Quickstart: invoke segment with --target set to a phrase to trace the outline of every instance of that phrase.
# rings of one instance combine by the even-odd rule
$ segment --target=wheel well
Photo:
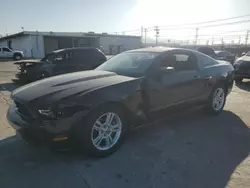
[[[12,55],[15,56],[19,55],[22,56],[22,54],[18,52],[16,52]]]
[[[113,102],[108,102],[101,105],[101,106],[106,105],[112,105],[116,106],[124,112],[126,120],[130,122],[127,124],[132,125],[132,121],[133,123],[135,119],[135,116],[129,108],[122,103],[121,102],[111,101]]]
[[[217,81],[219,82],[215,85],[223,85],[226,93],[228,93],[228,86],[229,88],[227,79],[225,79],[223,80]]]

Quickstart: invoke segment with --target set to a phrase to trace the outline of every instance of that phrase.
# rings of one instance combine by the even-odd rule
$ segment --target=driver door
[[[154,111],[162,109],[182,103],[198,97],[201,93],[203,86],[202,81],[200,78],[200,74],[197,62],[198,61],[195,55],[188,51],[183,50],[179,50],[174,52],[169,53],[158,60],[158,62],[155,68],[156,72],[153,77],[148,80],[148,95],[150,103],[150,111]],[[175,70],[172,72],[161,71],[161,69],[165,69],[170,68]]]

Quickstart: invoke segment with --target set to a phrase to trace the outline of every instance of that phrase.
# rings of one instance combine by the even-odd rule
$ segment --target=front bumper
[[[246,78],[250,79],[250,70],[249,73],[239,73],[235,72],[235,78]]]
[[[71,125],[66,126],[66,128],[63,124],[61,128],[59,125],[61,121],[62,120],[47,120],[35,119],[27,118],[17,112],[15,104],[11,104],[8,110],[7,114],[7,118],[9,122],[9,123],[16,131],[17,135],[21,137],[25,142],[46,145],[54,146],[58,148],[59,148],[67,146],[69,138],[71,127]]]

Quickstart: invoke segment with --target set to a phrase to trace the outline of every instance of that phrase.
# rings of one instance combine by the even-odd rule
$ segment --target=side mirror
[[[160,68],[160,72],[164,74],[170,74],[175,72],[175,71],[174,67],[162,67],[164,68]]]

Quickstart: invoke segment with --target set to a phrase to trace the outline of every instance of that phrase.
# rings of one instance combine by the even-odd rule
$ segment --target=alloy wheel
[[[221,88],[217,88],[214,92],[213,96],[213,100],[212,105],[214,109],[214,110],[218,111],[223,107],[225,99],[225,94],[223,89]]]
[[[91,135],[91,140],[93,145],[99,150],[107,150],[113,147],[118,141],[121,135],[122,129],[122,122],[118,115],[115,113],[111,112],[107,112],[99,117],[95,122],[92,128]]]

